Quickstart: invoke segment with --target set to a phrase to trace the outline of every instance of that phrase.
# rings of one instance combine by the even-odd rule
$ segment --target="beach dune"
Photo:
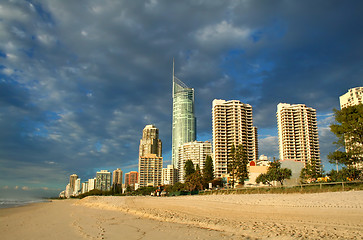
[[[94,196],[79,200],[59,200],[48,203],[35,204],[30,206],[0,210],[0,230],[6,239],[153,239],[298,239],[363,239],[363,191],[344,192],[305,194],[261,194],[186,196],[165,198],[149,197],[102,197]]]

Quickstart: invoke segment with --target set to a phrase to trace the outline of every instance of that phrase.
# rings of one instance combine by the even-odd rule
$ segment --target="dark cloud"
[[[172,106],[171,91],[172,59],[175,58],[175,73],[184,82],[195,89],[198,136],[204,139],[211,139],[211,103],[214,98],[238,99],[253,106],[255,126],[259,127],[261,154],[274,156],[278,153],[276,138],[270,130],[276,127],[276,107],[279,102],[300,103],[316,108],[319,114],[331,113],[332,108],[339,106],[338,97],[352,87],[362,85],[362,3],[358,1],[273,1],[185,1],[181,2],[165,1],[110,1],[94,1],[13,1],[0,4],[0,147],[1,173],[4,177],[4,185],[11,181],[20,186],[28,186],[15,177],[22,173],[11,171],[12,166],[24,172],[40,168],[43,175],[30,174],[29,179],[42,179],[51,186],[63,187],[69,175],[75,172],[84,179],[94,176],[95,169],[119,167],[130,170],[137,164],[138,146],[144,126],[151,123],[159,127],[165,156],[170,155],[171,143],[171,112]],[[321,137],[322,153],[326,154],[332,147],[324,122]],[[59,179],[64,175],[65,182]]]

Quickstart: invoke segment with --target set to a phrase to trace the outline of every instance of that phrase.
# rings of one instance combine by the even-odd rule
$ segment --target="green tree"
[[[195,172],[195,170],[193,162],[191,160],[187,160],[185,163],[184,167],[185,173],[185,178],[187,178],[187,177]]]
[[[352,106],[341,109],[343,110],[338,110],[334,109],[335,123],[330,126],[331,131],[337,136],[338,140],[335,144],[339,148],[345,147],[346,152],[341,151],[337,151],[333,152],[328,155],[329,161],[334,164],[337,162],[343,164],[347,166],[351,166],[357,164],[362,164],[363,158],[363,103],[358,105]]]
[[[214,179],[214,175],[213,162],[211,156],[208,155],[206,158],[205,164],[203,170],[203,177],[206,183],[207,182],[208,182]]]
[[[263,174],[261,174],[256,178],[256,182],[259,183],[261,182],[265,184],[267,183],[272,186],[272,182],[275,181],[280,182],[281,186],[283,186],[283,181],[286,179],[290,179],[292,173],[291,169],[285,168],[281,168],[281,163],[277,160],[273,160],[275,161],[271,162],[269,167],[267,173]]]
[[[303,182],[308,179],[317,179],[317,178],[322,176],[322,168],[319,162],[314,159],[311,159],[311,162],[306,163],[305,167],[301,170],[300,174],[300,178],[302,182]]]
[[[357,169],[358,168],[350,167],[346,167],[348,168],[343,168],[338,172],[335,170],[331,170],[331,171],[328,175],[330,176],[330,180],[333,182],[340,182],[345,181],[358,180],[360,177],[362,173],[362,171]]]
[[[268,184],[270,187],[272,184],[271,176],[266,173],[263,173],[261,174],[257,177],[255,181],[257,182],[255,183],[260,183],[260,182],[264,184]]]
[[[228,171],[230,175],[232,182],[232,186],[233,188],[237,179],[243,186],[246,178],[248,178],[248,171],[247,166],[249,162],[247,156],[247,154],[242,145],[238,145],[236,149],[234,145],[233,145],[230,152],[228,162]]]
[[[194,173],[191,174],[186,177],[185,184],[187,190],[189,191],[198,190],[203,190],[204,180],[201,173],[198,165],[197,164],[197,168]]]

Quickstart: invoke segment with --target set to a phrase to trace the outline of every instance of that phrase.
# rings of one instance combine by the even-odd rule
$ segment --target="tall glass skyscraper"
[[[195,141],[196,137],[196,119],[194,113],[194,89],[188,87],[180,80],[174,75],[174,61],[173,63],[173,112],[172,135],[172,163],[176,169],[178,166],[178,155],[179,147],[183,144],[187,142],[191,142]]]

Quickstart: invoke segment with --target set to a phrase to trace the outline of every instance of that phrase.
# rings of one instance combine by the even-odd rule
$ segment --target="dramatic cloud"
[[[172,61],[175,57],[175,73],[184,82],[195,89],[198,138],[204,140],[211,139],[211,103],[214,98],[238,99],[253,106],[254,114],[254,124],[259,128],[260,140],[260,153],[270,157],[278,156],[276,121],[276,107],[279,102],[302,103],[317,109],[319,116],[319,131],[322,157],[326,163],[326,154],[334,149],[325,115],[339,107],[338,97],[352,87],[361,86],[363,71],[362,3],[358,1],[228,1],[121,1],[117,0],[93,1],[59,1],[16,0],[0,2],[0,180],[3,187],[27,186],[29,190],[37,188],[43,191],[64,188],[70,174],[77,173],[84,180],[94,176],[96,170],[122,168],[125,172],[136,169],[138,158],[138,146],[144,125],[155,124],[160,130],[160,137],[163,142],[164,163],[170,161],[171,141],[171,100]]]

